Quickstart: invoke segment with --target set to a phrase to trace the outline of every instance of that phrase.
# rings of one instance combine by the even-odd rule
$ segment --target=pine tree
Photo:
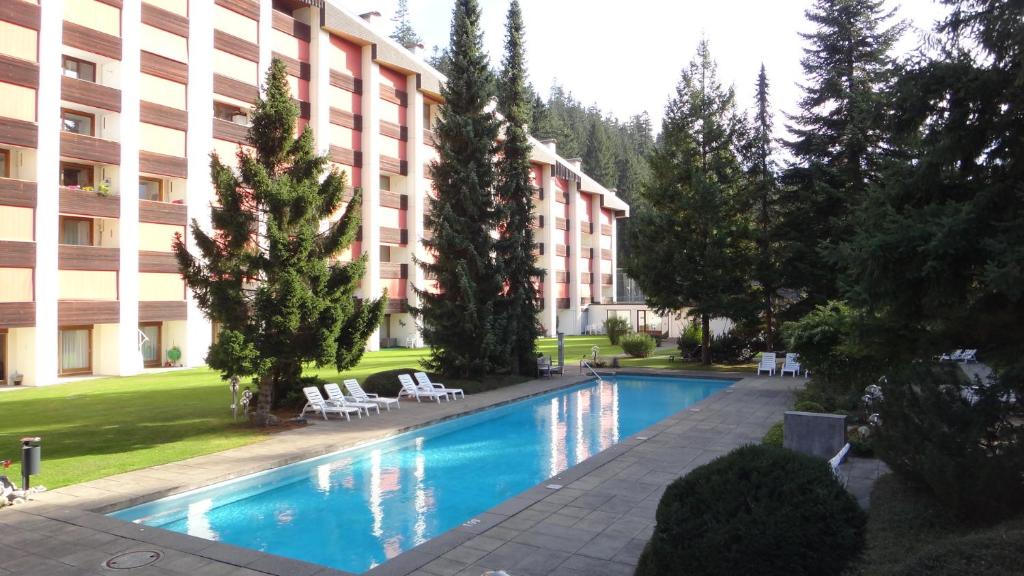
[[[238,151],[238,173],[222,163],[215,152],[211,158],[211,171],[218,202],[212,209],[213,234],[205,233],[194,220],[191,229],[200,256],[189,253],[180,235],[175,238],[174,248],[181,272],[204,313],[223,327],[217,342],[211,346],[206,362],[224,377],[254,376],[259,386],[256,421],[262,424],[273,423],[271,411],[274,401],[297,389],[304,362],[321,366],[333,363],[342,371],[357,362],[368,338],[383,317],[385,298],[359,304],[352,298],[366,267],[362,258],[345,265],[329,265],[329,260],[351,244],[359,227],[361,197],[357,191],[340,218],[321,233],[320,223],[340,210],[346,174],[333,170],[321,181],[329,159],[315,154],[312,130],[306,129],[297,139],[294,134],[298,111],[291,99],[284,62],[274,59],[267,75],[265,93],[256,104],[248,139],[253,152]]]
[[[786,144],[796,162],[784,174],[784,230],[789,232],[787,258],[783,269],[787,271],[786,286],[806,293],[806,298],[790,310],[797,315],[838,295],[837,272],[832,256],[835,246],[851,234],[850,210],[864,200],[868,185],[877,181],[886,150],[886,137],[883,129],[884,113],[889,105],[887,90],[896,66],[889,53],[906,26],[902,23],[887,25],[894,12],[884,9],[884,0],[817,0],[805,15],[818,29],[802,36],[809,43],[801,63],[807,80],[797,114],[791,117],[794,124],[788,127],[795,138]]]
[[[407,49],[411,49],[421,44],[422,41],[413,28],[411,22],[408,9],[407,0],[398,0],[398,4],[396,12],[392,20],[396,25],[390,37]]]
[[[583,167],[584,171],[602,185],[608,187],[616,187],[618,176],[615,153],[611,140],[605,127],[603,119],[599,118],[591,123],[587,141],[587,145],[583,158]]]
[[[772,132],[773,128],[773,117],[769,100],[769,84],[763,63],[756,84],[754,117],[744,147],[747,178],[748,200],[753,211],[753,236],[755,248],[752,280],[756,282],[761,314],[765,328],[765,341],[768,350],[774,350],[778,323],[776,311],[780,301],[778,293],[781,286],[781,247],[777,237],[779,202]]]
[[[719,81],[707,41],[702,41],[692,62],[683,72],[674,97],[667,104],[660,141],[650,159],[651,179],[634,203],[635,215],[630,226],[633,253],[627,267],[630,276],[636,280],[652,306],[664,310],[688,308],[691,316],[700,319],[703,331],[702,362],[710,364],[710,318],[735,316],[748,296],[748,257],[746,245],[746,218],[740,196],[743,176],[737,153],[740,124],[736,111],[733,90],[723,88]]]
[[[493,96],[488,87],[493,86],[480,31],[480,9],[476,0],[457,0],[453,12],[450,46],[450,72],[441,92],[444,99],[435,131],[439,159],[430,165],[437,196],[424,223],[433,235],[423,245],[437,256],[435,261],[420,263],[427,276],[436,280],[440,292],[418,291],[423,304],[416,312],[422,320],[424,338],[432,350],[426,366],[432,370],[454,377],[475,377],[506,368],[502,364],[508,360],[501,326],[495,313],[495,303],[503,286],[492,257],[494,242],[491,235],[497,223],[493,192],[495,177],[494,158],[498,126],[495,116],[487,110]]]
[[[497,164],[496,198],[501,215],[498,239],[495,246],[496,262],[506,284],[499,309],[506,334],[503,340],[509,345],[512,370],[522,375],[534,375],[536,371],[536,340],[541,334],[537,316],[540,311],[534,280],[543,279],[544,271],[537,266],[534,253],[533,204],[530,176],[531,146],[525,128],[532,114],[532,104],[526,80],[526,70],[523,20],[518,0],[511,0],[507,18],[506,49],[502,70],[498,80],[498,109],[505,117],[505,139],[500,143]]]

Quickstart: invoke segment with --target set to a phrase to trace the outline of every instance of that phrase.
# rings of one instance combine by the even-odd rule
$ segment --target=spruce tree
[[[349,368],[359,359],[367,339],[382,319],[385,298],[358,304],[353,296],[366,267],[363,257],[345,265],[328,262],[352,242],[359,227],[361,197],[357,190],[339,220],[320,232],[320,223],[341,209],[346,174],[332,169],[322,180],[329,159],[314,153],[313,133],[308,128],[295,139],[298,111],[291,99],[284,62],[274,59],[266,78],[265,93],[257,102],[247,140],[253,151],[238,151],[238,172],[223,164],[215,152],[211,157],[211,171],[218,202],[211,207],[213,234],[208,234],[193,220],[191,228],[199,255],[189,253],[180,234],[173,243],[179,267],[201,310],[222,328],[218,340],[211,346],[206,362],[224,377],[254,376],[259,390],[255,421],[261,424],[273,423],[271,409],[275,401],[298,389],[303,363],[335,364],[339,370]]]
[[[496,263],[506,285],[499,306],[513,371],[523,375],[534,375],[536,371],[536,341],[541,335],[537,315],[540,311],[534,280],[544,278],[544,271],[537,266],[534,253],[533,204],[530,176],[531,145],[526,132],[526,126],[532,114],[530,91],[526,83],[526,70],[523,20],[518,0],[512,0],[508,12],[506,30],[506,50],[501,73],[498,79],[498,109],[505,118],[505,139],[500,142],[497,163],[496,199],[501,216],[498,239],[495,246]]]
[[[769,100],[769,84],[763,63],[757,79],[755,97],[755,110],[744,147],[747,178],[746,186],[752,215],[752,234],[755,249],[753,257],[752,278],[756,284],[756,295],[760,303],[761,314],[765,329],[765,342],[769,351],[774,349],[778,324],[776,312],[780,301],[778,291],[782,288],[781,265],[781,244],[777,238],[779,203],[773,140],[773,117]]]
[[[735,107],[734,93],[720,84],[707,41],[702,41],[692,62],[683,72],[674,97],[668,103],[662,126],[661,138],[650,158],[651,177],[634,204],[635,213],[630,224],[632,255],[626,268],[647,296],[648,304],[660,310],[689,309],[690,316],[700,320],[703,331],[702,362],[710,364],[710,320],[714,317],[735,317],[749,297],[749,257],[746,244],[747,220],[741,196],[743,175],[737,153],[740,124]]]
[[[583,168],[591,177],[604,186],[609,187],[616,187],[618,176],[615,152],[603,118],[598,117],[591,123],[583,158]]]
[[[1001,372],[1004,381],[1017,386],[1017,398],[1024,396],[1024,345],[1019,333],[1024,320],[1024,134],[1022,78],[1024,74],[1024,4],[975,0],[944,0],[953,9],[937,30],[935,55],[912,63],[896,84],[893,118],[900,151],[909,161],[893,161],[857,216],[857,232],[841,251],[847,298],[877,316],[886,329],[877,331],[876,339],[891,358],[897,351],[910,358],[929,358],[940,352],[960,348],[978,348],[981,359]]]
[[[414,311],[422,321],[424,339],[431,348],[430,358],[424,363],[430,370],[454,377],[475,377],[507,368],[507,345],[502,340],[504,332],[494,308],[503,284],[493,259],[494,241],[491,235],[497,223],[493,191],[495,180],[494,157],[499,124],[492,112],[486,110],[491,102],[493,81],[483,48],[480,27],[480,9],[477,0],[456,0],[453,12],[450,45],[450,68],[447,81],[442,87],[443,102],[435,132],[439,157],[430,167],[437,195],[424,222],[433,235],[423,243],[435,256],[435,261],[420,263],[427,276],[435,280],[439,292],[420,290],[421,307]]]
[[[420,45],[422,41],[413,28],[409,14],[407,0],[398,0],[398,4],[396,12],[392,20],[396,25],[390,37],[404,47],[411,50],[418,45]]]
[[[807,295],[803,301],[794,305],[792,311],[796,316],[838,295],[837,270],[833,257],[834,247],[851,234],[850,211],[864,199],[868,185],[878,181],[880,167],[886,152],[884,114],[889,105],[887,91],[896,67],[889,53],[905,27],[904,23],[889,24],[893,12],[884,8],[884,0],[816,0],[805,15],[818,29],[801,36],[809,43],[801,63],[807,80],[797,114],[791,117],[790,132],[796,137],[787,144],[795,162],[784,174],[784,231],[788,232],[787,260],[784,265],[787,286]]]

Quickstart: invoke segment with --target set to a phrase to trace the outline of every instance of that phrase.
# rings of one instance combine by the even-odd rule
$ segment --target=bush
[[[624,318],[616,316],[611,316],[606,319],[604,323],[604,327],[609,339],[611,345],[618,345],[621,337],[629,333],[630,329],[630,324],[628,320]]]
[[[877,381],[884,371],[882,362],[859,344],[856,332],[859,320],[857,313],[843,302],[830,302],[823,306],[819,306],[798,321],[784,324],[783,331],[789,350],[800,354],[801,367],[811,371],[812,377],[806,388],[817,394],[822,404],[830,411],[840,408],[849,410],[857,407],[865,387]]]
[[[1024,512],[1024,491],[1020,482],[1024,474],[1024,429],[1019,406],[1003,400],[1007,391],[999,381],[993,381],[977,389],[978,400],[972,404],[961,396],[969,383],[957,366],[917,363],[888,376],[882,387],[884,399],[878,406],[882,424],[874,432],[874,449],[892,469],[905,477],[928,487],[937,498],[961,518],[977,522],[991,522]]]
[[[682,358],[687,359],[699,358],[700,354],[700,350],[702,346],[702,330],[700,325],[696,322],[691,321],[681,332],[677,340],[678,347]]]
[[[716,362],[725,363],[730,363],[740,361],[744,354],[747,343],[737,335],[730,331],[722,334],[712,336],[710,344],[712,360]]]
[[[654,351],[656,347],[656,343],[654,338],[647,334],[639,333],[635,333],[623,335],[620,339],[620,343],[625,353],[632,357],[637,357],[642,358],[650,356]]]
[[[815,413],[826,413],[827,411],[822,405],[816,402],[804,400],[796,402],[793,409],[796,411]]]
[[[871,495],[871,506],[867,529],[867,549],[849,576],[909,576],[913,575],[946,576],[977,574],[1000,576],[1020,574],[1024,559],[1024,516],[990,527],[983,528],[960,521],[929,492],[895,474],[888,474],[878,479]]]
[[[397,397],[401,389],[401,385],[398,379],[398,374],[407,374],[411,375],[421,370],[411,368],[401,368],[374,373],[367,377],[361,384],[364,390],[369,393],[374,393],[388,397]]]
[[[771,446],[782,447],[784,442],[784,423],[780,421],[772,425],[772,426],[764,435],[761,442],[764,445]]]
[[[767,446],[745,446],[694,470],[668,487],[659,503],[655,531],[640,559],[635,576],[672,576],[682,574],[689,576],[752,574],[763,576],[838,575],[863,547],[865,515],[856,502],[834,478],[826,462],[780,448]]]
[[[987,576],[1020,576],[1024,562],[1024,530],[1016,531],[994,531],[990,533],[982,533],[944,541],[939,545],[931,546],[895,570],[889,571],[889,576],[915,576],[925,574],[932,576],[960,576],[966,574],[983,574]]]

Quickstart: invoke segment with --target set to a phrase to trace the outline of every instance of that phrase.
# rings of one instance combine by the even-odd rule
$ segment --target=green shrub
[[[691,321],[681,332],[677,340],[678,347],[683,358],[695,358],[699,357],[702,344],[702,331],[701,327],[697,322]]]
[[[782,447],[784,440],[784,423],[780,421],[772,425],[770,429],[764,435],[761,442],[764,445]]]
[[[943,541],[940,545],[931,546],[896,569],[889,572],[887,576],[916,576],[924,574],[931,576],[960,576],[966,574],[982,574],[986,576],[1020,576],[1024,563],[1024,530],[1012,531],[1000,531],[980,533]]]
[[[866,425],[862,425],[852,428],[848,428],[847,439],[851,447],[851,454],[860,457],[875,457],[874,444],[874,439],[872,431],[870,427]]]
[[[1005,576],[1022,573],[1024,561],[1024,516],[990,527],[982,527],[959,520],[920,484],[910,482],[895,473],[878,478],[871,495],[871,505],[867,529],[867,548],[849,576],[909,576],[913,575],[946,576],[973,574]]]
[[[361,383],[362,388],[369,393],[374,393],[388,397],[397,397],[401,389],[401,385],[398,379],[398,374],[408,374],[410,375],[421,370],[411,368],[401,368],[374,373],[364,379]]]
[[[628,320],[624,318],[616,316],[611,316],[606,319],[604,323],[605,330],[611,344],[612,345],[618,345],[621,337],[630,332],[630,324]]]
[[[865,387],[875,382],[884,372],[882,361],[859,344],[857,331],[859,319],[857,312],[844,303],[833,301],[823,306],[819,306],[799,320],[784,324],[783,333],[789,350],[799,353],[801,366],[811,372],[812,377],[806,388],[819,394],[820,401],[828,410],[856,408]]]
[[[820,403],[804,400],[796,402],[793,409],[796,411],[815,413],[826,413],[827,411]]]
[[[712,336],[710,344],[712,358],[714,362],[727,363],[732,363],[744,361],[752,356],[748,343],[744,337],[732,331]]]
[[[656,347],[656,343],[654,338],[647,334],[640,333],[624,334],[620,339],[620,343],[625,353],[632,357],[644,358],[650,356],[654,351]]]
[[[838,576],[863,547],[865,515],[851,495],[835,480],[826,462],[781,448],[768,446],[745,446],[694,470],[668,487],[659,503],[655,531],[640,559],[635,576],[701,576],[743,574],[756,574],[760,576]]]
[[[963,400],[962,393],[968,383],[957,366],[923,363],[916,363],[890,375],[882,386],[884,399],[878,407],[882,423],[874,432],[874,449],[893,470],[911,480],[926,486],[959,517],[976,522],[992,522],[1024,512],[1024,490],[1020,479],[1024,476],[1024,424],[1020,419],[1020,408],[1002,399],[1008,390],[995,379],[977,390],[978,400],[973,404]]]

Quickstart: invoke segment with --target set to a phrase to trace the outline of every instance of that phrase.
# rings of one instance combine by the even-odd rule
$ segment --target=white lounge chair
[[[772,352],[763,352],[762,354],[761,361],[758,367],[757,374],[759,375],[762,371],[766,371],[770,375],[774,375],[776,371],[776,353]]]
[[[450,395],[452,399],[459,397],[465,398],[463,389],[457,388],[448,388],[443,385],[444,384],[432,382],[425,372],[416,372],[414,376],[420,389],[440,391]]]
[[[328,383],[323,386],[328,396],[328,403],[340,406],[350,406],[355,407],[360,410],[360,417],[362,412],[364,412],[369,415],[371,409],[375,410],[379,415],[379,405],[375,403],[367,403],[361,402],[353,398],[346,397],[342,392],[340,387],[334,383]]]
[[[960,361],[963,356],[964,350],[960,349],[953,351],[955,352],[940,355],[939,358],[940,361]]]
[[[851,448],[850,443],[846,443],[835,456],[834,456],[828,461],[833,474],[838,481],[845,486],[847,483],[847,479],[842,474],[840,470],[840,466],[846,457]]]
[[[977,349],[964,349],[959,359],[959,360],[965,363],[977,362]]]
[[[800,375],[802,370],[801,366],[798,360],[799,356],[795,353],[787,353],[785,357],[784,364],[780,372],[780,376],[784,376],[788,372],[792,374],[795,377]]]
[[[448,400],[448,394],[444,392],[433,390],[425,390],[418,387],[411,376],[407,374],[398,374],[402,389],[399,396],[405,396],[414,397],[419,403],[422,397],[431,398],[438,402],[443,399]]]
[[[350,420],[349,414],[354,413],[359,414],[360,410],[357,408],[349,406],[338,406],[328,403],[321,394],[318,387],[304,387],[303,391],[308,401],[300,413],[300,417],[308,411],[318,412],[323,416],[324,420],[328,420],[328,414],[334,413],[344,415],[346,420]]]
[[[379,406],[383,406],[389,411],[392,404],[400,410],[400,403],[398,398],[381,397],[375,393],[368,393],[363,390],[357,380],[353,379],[347,379],[343,382],[349,395],[357,401],[364,403],[374,403]]]

